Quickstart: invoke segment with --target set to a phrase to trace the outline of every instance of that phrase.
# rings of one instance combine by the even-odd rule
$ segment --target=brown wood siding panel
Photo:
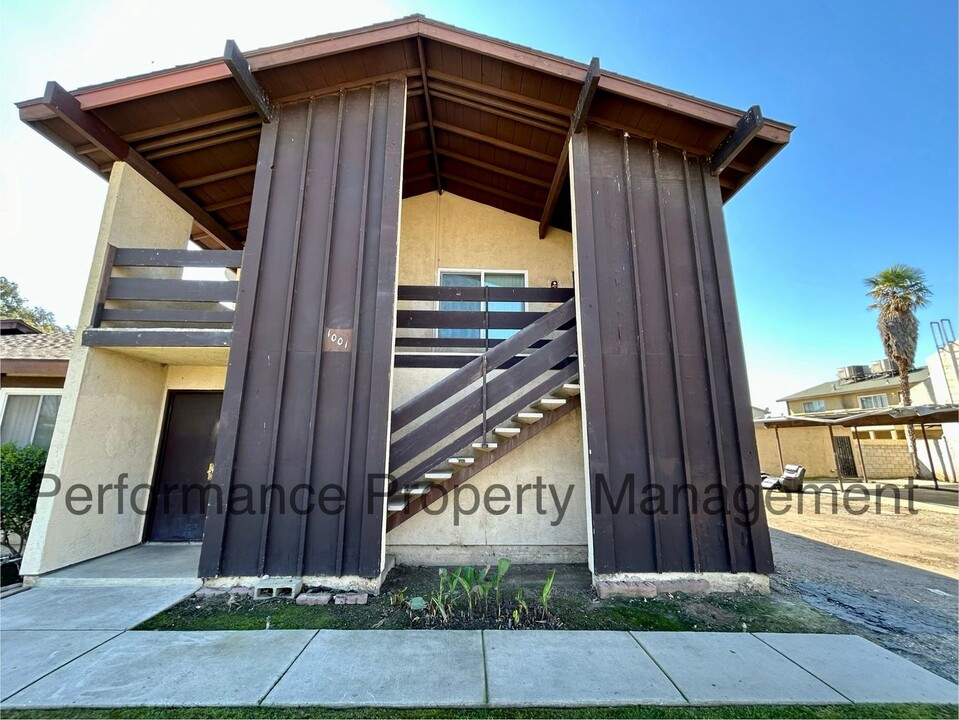
[[[771,572],[772,558],[758,484],[759,474],[729,258],[723,226],[719,184],[698,159],[646,140],[592,126],[574,138],[572,159],[581,338],[580,354],[591,489],[594,564],[596,573],[635,572]],[[602,473],[615,500],[629,475],[634,476],[635,512],[613,512],[597,480]],[[664,492],[669,512],[647,513],[639,503],[652,492]]]
[[[400,79],[280,108],[272,161],[261,159],[251,216],[252,228],[246,252],[237,309],[237,341],[228,372],[214,480],[225,489],[253,488],[255,496],[271,484],[278,488],[264,512],[208,516],[201,566],[201,575],[356,575],[373,578],[380,572],[383,500],[368,511],[368,476],[386,472],[399,206],[406,83]],[[295,487],[307,485],[318,495],[324,487],[337,486],[346,500],[343,513],[294,513],[288,504]],[[352,329],[352,350],[343,352],[322,349],[327,329]]]

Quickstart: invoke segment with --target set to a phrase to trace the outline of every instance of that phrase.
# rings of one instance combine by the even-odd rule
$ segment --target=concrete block
[[[456,708],[482,706],[485,699],[484,667],[481,635],[479,631],[351,631],[321,630],[263,701],[262,705],[283,706],[362,707],[374,705],[380,707],[433,707]]]
[[[8,698],[37,680],[119,634],[119,631],[78,631],[66,632],[55,630],[4,630],[0,635],[0,700]]]
[[[157,706],[164,707],[255,706],[314,636],[316,631],[286,630],[264,631],[157,632],[137,631],[123,633],[39,680],[4,702],[4,708]]]
[[[542,706],[562,707],[648,704],[667,705],[683,705],[686,701],[673,684],[628,633],[603,631],[588,632],[580,631],[547,632],[541,631],[484,631],[490,704],[497,707]]]
[[[268,578],[259,581],[255,584],[253,597],[257,600],[272,599],[293,599],[302,591],[303,585],[302,579],[298,578]]]
[[[756,633],[758,638],[854,702],[861,703],[934,703],[955,704],[959,698],[959,686],[859,636],[810,634]]]
[[[356,592],[354,593],[340,593],[334,596],[334,603],[337,605],[365,605],[368,601],[368,593],[364,592]]]
[[[296,597],[295,603],[298,605],[326,605],[331,601],[332,594],[328,592],[318,592],[316,593],[302,593]]]
[[[79,587],[57,586],[39,587],[3,600],[3,630],[124,630],[135,626],[193,594],[197,589],[199,582],[194,583],[161,587],[133,587],[129,586]]]
[[[746,633],[678,632],[633,632],[632,634],[688,700],[693,705],[720,704],[845,704],[848,700],[821,681],[789,660],[754,636]]]

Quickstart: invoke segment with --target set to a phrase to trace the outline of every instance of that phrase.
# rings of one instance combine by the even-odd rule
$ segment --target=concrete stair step
[[[482,441],[478,441],[471,444],[472,449],[481,452],[491,452],[497,449],[498,445],[497,442]]]
[[[433,487],[432,483],[416,483],[403,488],[402,488],[401,493],[409,497],[415,497],[423,495],[429,492]]]
[[[388,499],[387,506],[387,510],[390,512],[402,511],[408,503],[408,498],[404,496],[395,496]]]
[[[535,412],[525,411],[517,414],[513,419],[516,422],[524,424],[532,424],[542,419],[545,415],[541,412]]]
[[[521,432],[521,428],[509,426],[499,426],[494,429],[494,434],[503,438],[511,438],[517,436]]]
[[[559,398],[567,398],[579,395],[581,390],[579,383],[566,383],[552,393],[553,396]]]
[[[468,467],[474,464],[476,459],[471,456],[459,456],[455,457],[448,458],[448,464],[453,467],[458,468]]]
[[[544,411],[551,411],[559,408],[566,404],[566,399],[555,397],[544,397],[532,406],[537,410]]]
[[[431,483],[436,482],[443,482],[452,478],[453,472],[452,470],[433,470],[424,474],[424,478]]]

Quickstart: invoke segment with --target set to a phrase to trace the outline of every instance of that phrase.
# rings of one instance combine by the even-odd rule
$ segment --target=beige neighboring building
[[[42,332],[19,319],[2,319],[0,323],[0,444],[12,441],[19,445],[36,444],[45,449],[49,448],[58,411],[74,337],[73,333],[64,331]]]
[[[875,426],[856,428],[833,426],[831,436],[827,427],[788,427],[777,430],[759,426],[755,429],[762,472],[779,475],[783,464],[797,463],[807,467],[807,477],[867,477],[871,480],[911,477],[914,473],[904,426]],[[836,378],[781,398],[779,402],[786,402],[789,416],[830,419],[901,406],[899,377],[889,361],[884,360],[865,365],[846,366],[838,370]],[[955,480],[956,443],[948,441],[942,425],[926,425],[925,431],[929,444],[928,454],[918,425],[916,431],[919,461],[924,477],[932,477],[929,457],[939,479]],[[909,373],[912,406],[947,404],[951,401],[943,390],[935,392],[931,358],[928,366],[915,369]]]

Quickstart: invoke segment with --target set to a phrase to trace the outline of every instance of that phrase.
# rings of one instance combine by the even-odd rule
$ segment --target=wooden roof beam
[[[494,173],[520,181],[547,189],[550,187],[550,183],[488,163],[475,158],[451,151],[440,147],[437,152],[442,156],[484,169]]]
[[[453,134],[526,156],[544,162],[551,164],[557,161],[555,157],[489,136],[443,122],[434,121],[434,126],[438,129]]]
[[[417,36],[416,41],[417,45],[418,61],[420,69],[427,120],[430,140],[430,145],[432,152],[432,160],[438,193],[443,194],[443,188],[439,164],[439,158],[434,128],[432,106],[429,88],[426,65],[425,54],[422,38]]]
[[[717,176],[726,168],[760,131],[766,122],[758,105],[754,105],[740,118],[736,125],[719,144],[712,154],[710,161],[710,170],[712,175]]]
[[[596,92],[601,74],[598,57],[593,57],[586,73],[578,100],[571,118],[570,123],[563,146],[562,153],[556,167],[539,224],[539,236],[542,240],[547,233],[549,222],[556,207],[562,187],[568,173],[569,163],[568,153],[570,143],[574,134],[580,133],[585,124],[589,109]]]
[[[47,82],[42,102],[45,108],[64,121],[89,142],[95,145],[113,160],[127,163],[171,200],[194,218],[197,223],[215,242],[218,247],[229,249],[242,249],[241,241],[127,143],[92,112],[83,110],[76,98],[55,82]]]
[[[267,93],[254,76],[249,63],[233,40],[227,40],[224,51],[224,61],[243,93],[250,102],[264,123],[271,123],[275,110],[274,105]]]

